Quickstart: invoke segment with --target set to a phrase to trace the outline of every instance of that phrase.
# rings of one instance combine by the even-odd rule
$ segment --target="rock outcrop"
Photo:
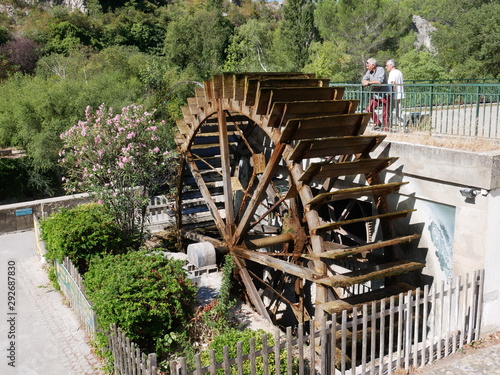
[[[432,33],[436,31],[436,28],[430,24],[427,20],[419,16],[414,15],[412,21],[417,33],[417,41],[415,45],[416,49],[425,49],[432,53],[436,53],[437,49],[432,45]]]

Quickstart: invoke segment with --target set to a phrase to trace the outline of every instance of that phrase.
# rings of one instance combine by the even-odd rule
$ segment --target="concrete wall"
[[[78,195],[73,195],[19,203],[0,206],[0,234],[5,233],[32,229],[34,226],[33,214],[37,217],[45,217],[56,211],[62,207],[73,207],[79,204],[89,201],[88,194],[76,194]]]
[[[500,327],[500,293],[500,151],[478,153],[398,142],[384,142],[375,153],[400,157],[384,174],[385,182],[409,181],[401,190],[399,195],[394,195],[390,200],[391,205],[399,209],[417,208],[409,219],[395,222],[397,234],[418,233],[422,234],[419,242],[401,248],[401,257],[425,262],[426,266],[423,270],[421,279],[415,281],[428,284],[433,283],[447,282],[450,277],[462,276],[475,270],[484,268],[486,278],[484,296],[483,334],[497,331]],[[466,198],[459,191],[464,188],[471,188],[479,194],[472,198]]]

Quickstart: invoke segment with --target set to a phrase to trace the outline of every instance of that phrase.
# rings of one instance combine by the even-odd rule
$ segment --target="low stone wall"
[[[0,234],[18,231],[33,229],[34,227],[34,223],[33,216],[39,218],[48,216],[62,207],[67,207],[69,208],[89,201],[90,199],[87,194],[78,194],[66,196],[19,203],[0,206]]]

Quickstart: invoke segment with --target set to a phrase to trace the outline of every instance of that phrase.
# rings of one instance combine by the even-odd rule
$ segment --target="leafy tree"
[[[434,80],[447,79],[448,77],[443,67],[430,52],[424,51],[416,51],[414,50],[402,55],[398,62],[399,68],[403,73],[405,82],[413,80]]]
[[[227,59],[224,65],[224,70],[232,72],[269,71],[275,70],[271,64],[272,59],[271,55],[272,43],[272,30],[274,26],[269,22],[252,19],[237,29],[231,39],[231,43],[227,51]]]
[[[0,185],[0,204],[5,204],[36,199],[40,199],[55,195],[63,195],[64,191],[61,184],[59,172],[56,168],[45,170],[41,170],[33,166],[33,159],[27,156],[19,158],[9,159],[0,158],[0,181],[3,181]]]
[[[310,63],[304,67],[304,71],[314,73],[319,77],[324,78],[328,78],[334,82],[359,81],[359,78],[357,74],[352,74],[356,72],[356,66],[352,56],[346,53],[345,41],[340,41],[336,43],[332,41],[326,41],[322,43],[318,42],[313,43],[311,47]]]
[[[150,197],[162,187],[170,183],[176,170],[175,165],[175,155],[167,150],[165,137],[162,136],[166,123],[154,119],[153,113],[145,112],[142,107],[133,105],[123,108],[120,114],[115,114],[112,108],[102,105],[94,112],[88,107],[85,114],[86,118],[61,135],[64,142],[64,147],[60,154],[62,165],[66,172],[66,189],[71,192],[86,191],[111,208],[117,224],[123,231],[126,236],[134,236],[138,233],[142,238]]]
[[[70,209],[64,208],[48,217],[41,220],[42,237],[45,242],[47,253],[46,258],[49,260],[62,262],[66,256],[74,263],[82,274],[88,270],[89,263],[93,257],[108,253],[110,254],[124,252],[128,244],[121,239],[121,229],[116,225],[112,214],[105,206],[93,203],[80,205]]]
[[[84,281],[87,295],[92,302],[97,316],[99,326],[104,328],[115,322],[125,332],[128,337],[146,352],[155,352],[161,357],[165,357],[187,341],[185,328],[193,314],[196,292],[196,287],[187,278],[180,261],[167,259],[163,254],[152,254],[141,250],[120,255],[107,255],[92,260]]]
[[[0,54],[8,58],[10,64],[19,67],[19,70],[25,73],[33,74],[39,54],[37,45],[31,39],[23,37],[18,37],[11,40],[0,46]]]
[[[188,9],[183,9],[178,16],[169,23],[164,43],[164,53],[169,64],[176,69],[185,71],[194,79],[205,79],[213,75],[222,71],[222,66],[225,59],[225,51],[229,42],[229,38],[233,31],[233,27],[226,18],[221,15],[217,10],[211,10],[201,9],[191,14]]]
[[[471,9],[463,13],[458,17],[452,26],[443,26],[439,28],[435,35],[434,39],[440,51],[440,58],[452,72],[453,76],[457,78],[469,78],[496,77],[500,76],[500,3],[492,2]]]
[[[7,27],[0,24],[0,45],[7,42],[10,38],[10,32],[8,28]]]
[[[96,27],[101,31],[103,44],[106,46],[121,45],[134,46],[138,48],[141,52],[153,54],[161,54],[163,42],[166,31],[166,26],[159,11],[152,13],[146,13],[138,10],[131,6],[128,6],[123,8],[117,9],[113,12],[104,14],[95,22],[100,24]]]
[[[408,33],[411,22],[411,12],[403,3],[386,0],[325,0],[319,3],[315,13],[316,21],[321,37],[325,40],[337,43],[341,40],[346,42],[344,52],[352,57],[359,67],[358,76],[362,73],[366,59],[370,57],[378,57],[382,60],[388,58],[389,53],[381,56],[381,51],[396,51],[399,38]]]
[[[278,55],[284,57],[290,62],[291,71],[298,71],[302,69],[308,60],[309,48],[312,43],[318,39],[318,33],[314,23],[314,12],[316,2],[311,0],[288,0],[284,6],[284,17],[280,24],[279,30],[274,42]]]
[[[57,164],[58,153],[63,145],[59,135],[68,129],[84,115],[85,109],[89,105],[97,108],[100,104],[105,103],[112,107],[121,108],[133,102],[146,105],[150,99],[139,77],[141,69],[148,63],[148,56],[124,47],[115,47],[96,54],[88,54],[85,50],[72,52],[69,56],[59,55],[50,55],[40,59],[34,76],[17,75],[0,84],[0,95],[4,104],[0,107],[0,146],[15,146],[25,149],[32,158],[36,168],[49,169]]]

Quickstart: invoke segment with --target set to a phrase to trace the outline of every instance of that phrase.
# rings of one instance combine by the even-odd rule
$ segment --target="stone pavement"
[[[500,344],[474,350],[474,352],[463,356],[458,353],[437,361],[431,364],[417,370],[415,374],[422,375],[500,375]]]
[[[92,350],[86,333],[81,327],[74,313],[65,303],[61,294],[53,289],[36,250],[34,231],[27,231],[0,235],[0,375],[104,375],[100,368],[102,364]]]

